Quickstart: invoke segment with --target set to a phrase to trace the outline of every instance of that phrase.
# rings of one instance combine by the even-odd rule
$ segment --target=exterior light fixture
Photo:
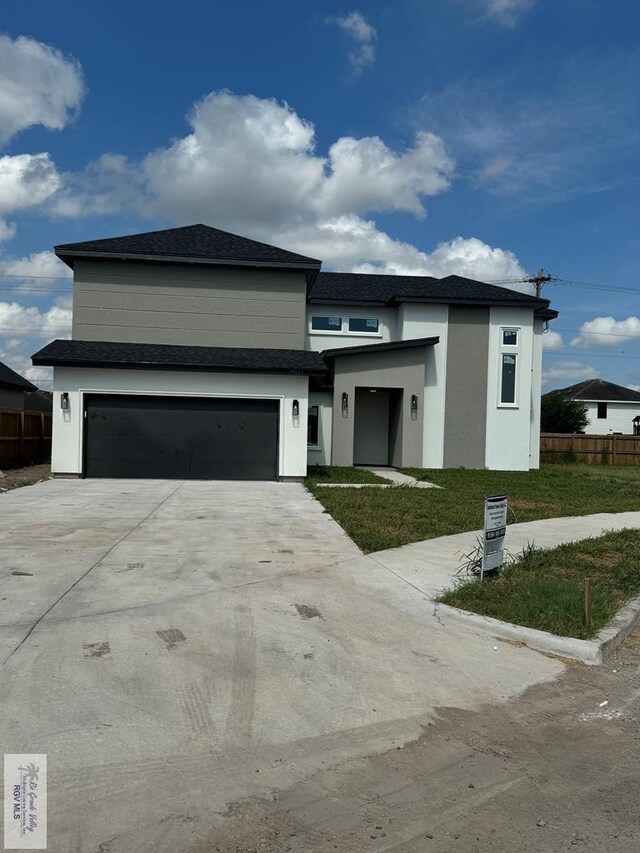
[[[640,415],[637,416],[632,420],[633,426],[633,434],[637,436],[640,436]]]
[[[60,406],[62,411],[69,411],[69,396],[68,392],[63,392],[61,396]]]
[[[341,407],[342,417],[344,418],[348,417],[348,394],[343,391],[341,399]]]
[[[411,417],[413,420],[417,419],[418,409],[418,398],[415,394],[411,396],[410,409]]]
[[[299,401],[296,399],[294,399],[292,405],[292,417],[296,420],[299,416]]]

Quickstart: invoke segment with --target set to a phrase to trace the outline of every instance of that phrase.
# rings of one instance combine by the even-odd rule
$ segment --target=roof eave
[[[142,254],[132,253],[66,250],[61,246],[56,246],[54,249],[55,255],[72,269],[74,268],[73,263],[74,259],[82,259],[131,260],[138,261],[212,265],[218,266],[261,267],[265,268],[320,271],[322,261],[311,259],[307,262],[281,262],[258,260],[246,260],[169,255]]]
[[[320,353],[323,358],[333,358],[361,354],[367,354],[400,350],[414,348],[433,346],[440,342],[439,336],[433,336],[433,337],[386,342],[377,344],[367,344],[350,347],[337,348],[325,350]]]
[[[31,362],[36,366],[58,367],[62,368],[107,369],[161,370],[168,371],[222,373],[251,373],[289,375],[321,375],[327,372],[327,367],[301,367],[295,368],[224,366],[164,364],[140,361],[132,362],[119,362],[111,360],[83,360],[47,358],[38,358],[34,356]]]

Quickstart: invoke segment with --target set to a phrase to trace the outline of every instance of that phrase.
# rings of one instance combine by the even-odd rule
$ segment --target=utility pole
[[[547,283],[548,283],[557,279],[548,273],[543,269],[540,269],[536,274],[524,280],[535,285],[535,294],[537,298],[540,298],[542,287]]]

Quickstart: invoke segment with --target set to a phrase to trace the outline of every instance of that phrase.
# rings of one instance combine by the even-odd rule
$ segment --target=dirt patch
[[[85,658],[101,658],[110,654],[111,652],[109,641],[100,642],[87,644],[83,644],[83,654]]]
[[[295,607],[301,618],[306,620],[313,618],[318,618],[323,619],[321,612],[314,606],[297,604],[296,602]]]
[[[18,469],[13,469],[3,472],[0,476],[0,493],[24,486],[31,485],[49,480],[51,475],[50,464],[41,464]]]
[[[166,645],[168,650],[172,649],[179,643],[186,642],[187,638],[181,630],[176,628],[168,628],[156,632],[158,636]]]

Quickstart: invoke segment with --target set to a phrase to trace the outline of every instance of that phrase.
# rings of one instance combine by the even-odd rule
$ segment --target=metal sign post
[[[506,533],[507,515],[507,495],[492,495],[485,498],[485,523],[483,556],[481,570],[481,580],[484,580],[484,573],[498,568],[504,563],[504,541]]]

